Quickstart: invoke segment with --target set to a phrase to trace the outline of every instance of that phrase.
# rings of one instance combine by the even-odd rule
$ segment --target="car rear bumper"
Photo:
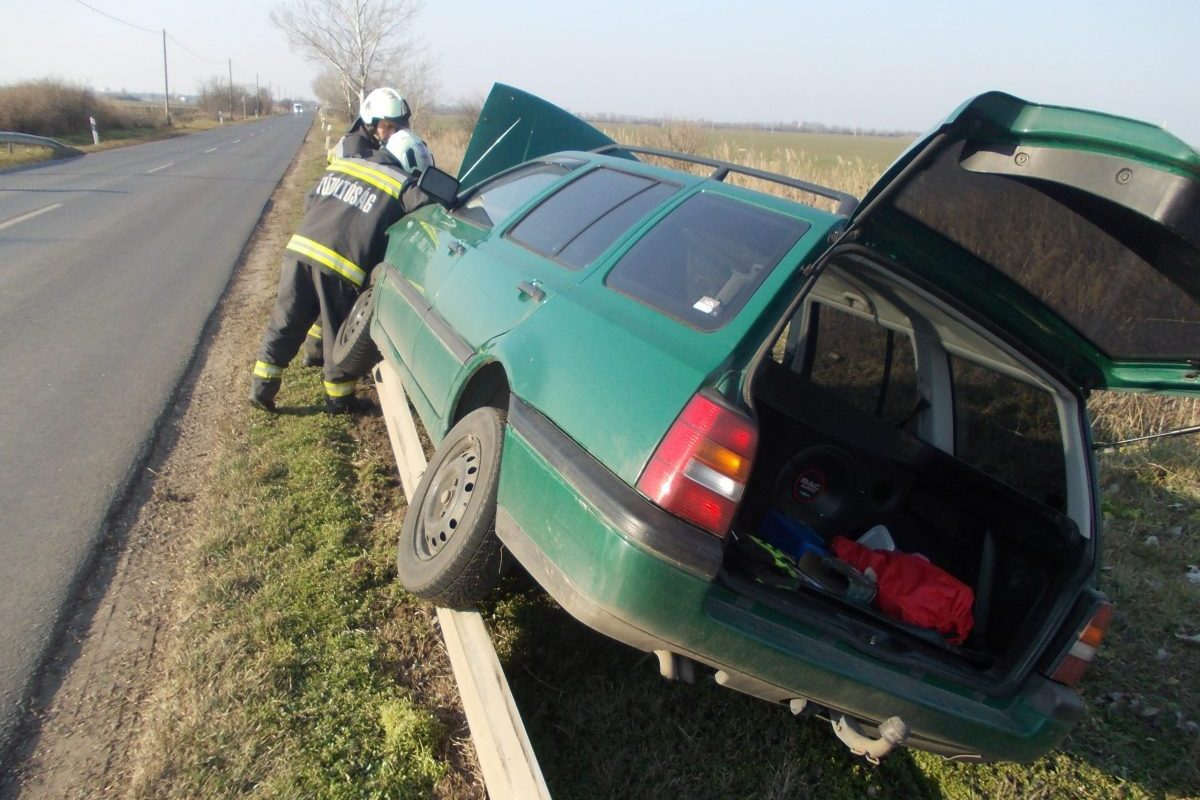
[[[1057,745],[1083,714],[1077,693],[1034,674],[1015,695],[1003,698],[985,697],[935,678],[916,676],[863,654],[810,627],[741,596],[713,581],[721,566],[722,550],[720,540],[665,513],[608,471],[536,410],[514,397],[504,447],[496,528],[498,535],[532,576],[573,616],[602,633],[644,651],[667,650],[717,669],[719,683],[776,703],[802,698],[873,725],[899,715],[912,731],[906,745],[944,755],[1030,762]]]

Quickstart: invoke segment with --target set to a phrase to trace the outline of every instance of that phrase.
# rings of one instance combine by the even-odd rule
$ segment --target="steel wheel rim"
[[[369,322],[373,303],[368,299],[360,304],[356,302],[348,322],[339,333],[339,338],[345,343],[353,341],[357,338],[358,334]],[[364,296],[370,298],[370,289]]]
[[[478,474],[481,461],[481,446],[479,440],[473,436],[463,440],[439,467],[431,482],[423,504],[415,543],[417,556],[424,562],[435,558],[450,544],[461,525],[478,485]]]

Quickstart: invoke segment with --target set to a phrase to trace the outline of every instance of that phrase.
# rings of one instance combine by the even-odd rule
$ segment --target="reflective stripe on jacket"
[[[366,276],[366,271],[356,264],[333,250],[324,246],[317,242],[296,234],[291,237],[285,249],[296,253],[309,263],[327,268],[357,286],[361,286]]]
[[[308,194],[306,213],[286,248],[307,263],[344,279],[356,286],[362,286],[368,273],[383,257],[388,227],[402,216],[404,208],[400,198],[409,177],[398,168],[388,151],[375,152],[370,158],[336,158],[328,167],[325,173]]]

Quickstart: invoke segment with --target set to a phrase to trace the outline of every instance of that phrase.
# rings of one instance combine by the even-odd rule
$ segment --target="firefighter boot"
[[[337,397],[327,395],[325,399],[325,404],[324,413],[331,415],[337,415],[358,414],[367,410],[367,406],[356,397],[352,395]]]
[[[275,399],[280,387],[280,380],[275,379],[266,380],[255,376],[252,381],[251,391],[249,397],[251,404],[259,408],[272,413],[276,411]]]

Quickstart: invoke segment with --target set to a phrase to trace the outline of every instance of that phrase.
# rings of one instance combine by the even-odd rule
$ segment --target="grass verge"
[[[389,451],[367,440],[360,423],[317,413],[269,415],[255,411],[214,477],[208,525],[188,564],[180,648],[172,666],[171,723],[163,728],[154,758],[143,764],[134,797],[233,797],[252,791],[263,797],[350,798],[375,797],[416,798],[470,794],[460,762],[455,697],[439,674],[448,671],[430,611],[406,597],[394,579],[393,544],[399,497]],[[279,400],[288,407],[316,409],[322,391],[319,370],[291,373]]]

